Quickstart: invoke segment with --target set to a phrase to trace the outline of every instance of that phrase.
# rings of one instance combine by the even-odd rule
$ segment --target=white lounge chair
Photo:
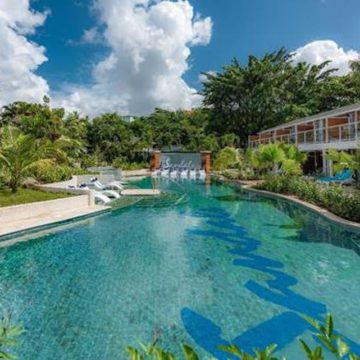
[[[196,170],[192,169],[189,171],[189,178],[192,179],[196,179]]]
[[[205,179],[207,175],[206,174],[205,170],[201,169],[200,171],[199,169],[199,178],[201,179]]]
[[[103,190],[101,193],[108,197],[108,198],[113,199],[119,199],[121,197],[119,193],[113,190]]]
[[[188,178],[189,174],[189,172],[186,168],[184,171],[183,169],[180,173],[180,177],[184,179],[184,178]]]
[[[128,184],[128,182],[123,180],[113,180],[115,181],[111,181],[108,185],[112,185],[114,184],[119,185],[123,187]]]
[[[168,177],[170,173],[170,170],[168,169],[163,169],[161,172],[161,176],[164,177]]]
[[[94,194],[95,200],[97,203],[107,204],[111,202],[112,200],[107,196],[100,192],[96,191],[95,192]]]
[[[68,189],[77,190],[90,190],[90,189],[87,185],[83,184],[79,185],[68,185],[67,187]]]
[[[97,181],[93,181],[92,183],[96,190],[102,191],[107,190],[115,190],[120,191],[124,189],[124,187],[123,186],[118,184],[118,183],[113,182],[106,185],[102,184],[100,181],[96,180]]]
[[[170,177],[172,178],[176,178],[178,175],[178,171],[176,170],[172,170],[170,173]]]

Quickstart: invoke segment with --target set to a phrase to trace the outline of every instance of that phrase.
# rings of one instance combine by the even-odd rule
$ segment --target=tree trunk
[[[11,182],[10,180],[9,186],[12,192],[12,193],[16,193],[18,189],[18,187],[19,185],[17,180],[12,180]]]

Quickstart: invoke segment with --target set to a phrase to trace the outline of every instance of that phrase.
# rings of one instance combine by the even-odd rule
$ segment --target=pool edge
[[[360,223],[348,220],[336,215],[328,210],[307,202],[296,197],[257,189],[253,187],[253,185],[246,184],[236,180],[230,180],[216,177],[217,180],[223,183],[233,184],[240,186],[243,190],[261,195],[272,198],[276,198],[291,202],[309,210],[330,221],[352,229],[360,231]]]
[[[340,217],[325,209],[313,204],[304,201],[292,196],[287,196],[287,195],[270,192],[263,190],[255,189],[249,185],[245,185],[239,184],[246,191],[257,193],[264,196],[283,199],[283,200],[292,202],[305,208],[335,223],[337,223],[343,226],[349,227],[360,231],[360,223],[354,222]]]
[[[54,229],[63,225],[79,222],[84,220],[102,215],[112,211],[112,207],[107,207],[90,213],[78,215],[67,219],[62,219],[41,225],[34,226],[4,234],[0,236],[0,247],[5,247],[7,242],[23,236],[34,234],[41,231],[52,229]],[[13,244],[17,243],[15,241]]]

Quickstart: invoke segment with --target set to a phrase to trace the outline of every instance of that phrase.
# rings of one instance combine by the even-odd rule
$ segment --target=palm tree
[[[261,145],[257,150],[248,150],[246,154],[247,158],[255,169],[264,170],[270,170],[274,173],[277,173],[281,169],[284,174],[293,175],[300,175],[302,172],[301,165],[307,160],[307,155],[299,150],[295,145],[287,145],[280,143],[271,143],[267,144]]]
[[[8,179],[8,184],[14,194],[15,193],[24,180],[30,169],[37,164],[49,154],[49,149],[45,145],[40,145],[31,137],[22,133],[19,129],[8,126],[3,128],[1,134],[0,157],[0,165],[2,168]]]
[[[293,145],[284,145],[286,144],[282,145],[282,146],[285,152],[285,159],[283,160],[281,168],[284,173],[290,175],[301,175],[302,173],[302,169],[301,165],[307,160],[307,155],[306,153],[301,151],[297,146]]]
[[[338,151],[334,149],[329,149],[327,153],[327,159],[332,161],[333,163],[333,168],[335,172],[336,173],[340,172],[345,169],[357,170],[359,166],[359,165],[356,160],[355,156],[352,155],[344,151]]]
[[[279,168],[281,163],[286,159],[286,155],[285,152],[282,147],[281,144],[277,143],[271,143],[264,145],[260,145],[259,150],[259,155],[260,165],[261,163],[264,168],[272,169],[275,174],[277,172]]]
[[[217,157],[214,162],[214,169],[217,170],[224,170],[237,168],[241,166],[243,162],[243,158],[239,151],[236,148],[232,147],[226,147],[220,151]]]
[[[307,159],[307,155],[306,153],[301,151],[297,146],[293,145],[284,145],[284,149],[287,158],[295,161],[300,164],[303,164]]]

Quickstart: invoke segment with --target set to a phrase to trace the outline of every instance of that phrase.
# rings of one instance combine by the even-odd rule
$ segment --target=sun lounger
[[[344,169],[333,177],[323,177],[318,179],[319,182],[328,184],[333,183],[345,184],[349,184],[353,181],[352,177],[353,173],[351,169]]]

